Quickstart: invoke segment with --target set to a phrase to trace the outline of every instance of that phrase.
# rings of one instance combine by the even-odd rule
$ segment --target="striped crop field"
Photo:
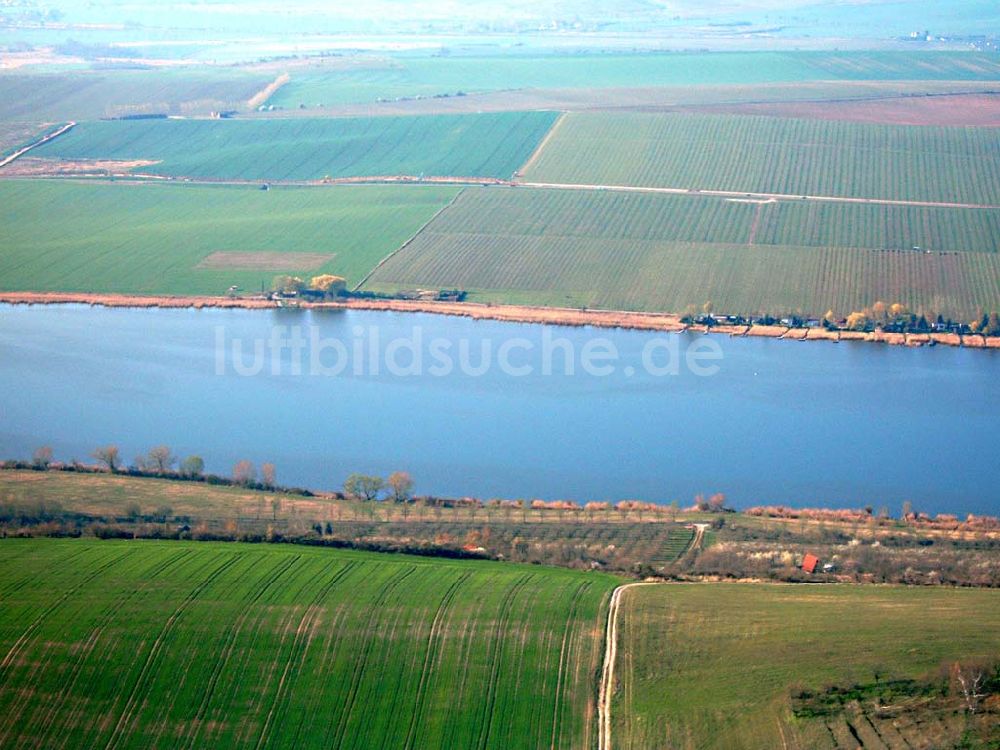
[[[884,698],[883,709],[858,716],[793,717],[790,697],[793,691],[869,684],[876,680],[937,679],[943,665],[995,657],[1000,650],[1000,591],[944,588],[693,584],[641,586],[625,590],[620,606],[617,675],[620,681],[611,705],[615,750],[648,750],[652,748],[702,748],[706,750],[832,750],[849,747],[907,748],[986,747],[990,744],[958,742],[965,727],[973,727],[960,710],[921,709],[921,699],[900,696]],[[983,717],[984,727],[991,722],[996,739],[996,713]]]
[[[271,82],[273,75],[247,72],[231,67],[207,67],[196,70],[159,67],[145,70],[128,70],[74,71],[43,73],[12,71],[0,71],[0,120],[54,121],[79,120],[136,115],[165,114],[182,116],[207,115],[213,111],[245,108],[252,97]]]
[[[335,273],[356,284],[387,254],[397,249],[457,193],[449,187],[368,185],[313,188],[275,187],[266,192],[252,187],[7,180],[0,182],[0,218],[5,230],[0,236],[0,290],[223,295],[232,284],[253,292],[281,273],[308,274]]]
[[[822,315],[830,309],[844,315],[879,300],[898,301],[923,312],[971,319],[983,310],[1000,309],[1000,257],[997,230],[1000,211],[785,202],[757,204],[703,197],[593,191],[469,188],[404,249],[376,271],[369,284],[372,289],[461,288],[483,301],[595,308],[677,312],[712,301],[718,312]]]
[[[1000,205],[1000,128],[978,128],[901,126],[734,115],[599,113],[572,113],[565,116],[539,156],[526,171],[525,180],[534,182],[681,188],[794,195],[831,196],[987,205]]]
[[[279,89],[267,102],[290,109],[326,107],[355,102],[371,102],[420,97],[440,105],[477,104],[477,97],[456,95],[515,90],[575,90],[644,87],[691,86],[690,95],[705,94],[707,87],[735,84],[744,87],[760,84],[817,81],[923,81],[926,88],[929,81],[994,81],[1000,79],[1000,61],[990,53],[901,51],[834,53],[822,51],[774,51],[736,52],[576,53],[565,51],[558,54],[433,57],[358,58],[348,65],[334,63],[293,71],[290,82]],[[756,96],[766,95],[767,88],[756,90]]]
[[[528,159],[557,116],[548,112],[509,113],[411,117],[240,120],[157,120],[88,122],[34,152],[33,156],[65,160],[97,159],[123,161],[145,160],[157,163],[133,171],[140,173],[234,180],[302,180],[392,175],[508,178]]]
[[[282,546],[193,543],[6,540],[0,543],[0,739],[3,748],[233,748],[585,748],[595,745],[595,676],[601,663],[601,632],[614,577],[500,563],[459,562]]]

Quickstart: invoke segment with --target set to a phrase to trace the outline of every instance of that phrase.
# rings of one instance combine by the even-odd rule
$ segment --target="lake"
[[[37,446],[51,444],[58,460],[87,460],[96,446],[115,442],[126,460],[162,443],[181,455],[203,455],[209,470],[227,475],[236,461],[275,462],[281,484],[337,489],[349,473],[411,472],[418,493],[458,496],[592,500],[640,499],[688,504],[696,494],[723,492],[736,507],[768,503],[889,507],[895,515],[905,499],[926,512],[1000,512],[1000,468],[994,454],[1000,434],[1000,357],[996,353],[939,347],[917,350],[862,343],[837,344],[523,325],[438,316],[356,311],[107,309],[80,305],[0,307],[0,457],[28,458]]]

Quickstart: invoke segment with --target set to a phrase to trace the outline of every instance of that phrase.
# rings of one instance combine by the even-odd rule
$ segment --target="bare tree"
[[[969,714],[976,714],[981,700],[986,696],[983,690],[986,682],[988,671],[987,665],[983,663],[962,664],[956,661],[951,667],[950,674],[953,690],[961,695],[966,708]]]
[[[247,460],[241,460],[234,465],[233,476],[234,481],[240,484],[248,485],[255,481],[256,477],[256,471],[253,463]]]
[[[387,482],[393,496],[393,500],[398,503],[405,503],[409,501],[414,483],[411,476],[406,472],[398,471],[391,474],[388,478]]]
[[[102,464],[112,473],[116,473],[120,465],[119,448],[112,444],[97,449],[92,453],[92,457]]]
[[[49,446],[43,446],[36,449],[33,454],[32,463],[35,468],[43,470],[48,468],[52,461],[53,455],[53,449]]]
[[[272,498],[271,502],[272,512],[272,516],[273,520],[276,520],[278,515],[282,509],[282,501],[281,497],[276,495]]]
[[[273,463],[268,462],[262,465],[261,470],[262,483],[269,488],[274,488],[276,485],[276,469]]]
[[[147,458],[147,466],[149,469],[162,474],[169,472],[177,462],[177,458],[168,446],[164,445],[153,447],[148,453]]]

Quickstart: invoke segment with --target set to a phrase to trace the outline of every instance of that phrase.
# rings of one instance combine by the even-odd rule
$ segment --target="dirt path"
[[[70,122],[57,130],[26,146],[0,161],[0,169],[15,161],[32,150],[64,134],[76,126],[77,122]]]
[[[999,205],[981,204],[897,200],[891,199],[842,197],[838,196],[802,195],[714,190],[686,188],[658,187],[536,182],[517,182],[514,186],[531,188],[588,191],[664,194],[671,195],[694,195],[767,201],[827,202],[832,203],[942,208],[992,209],[1000,209]]]
[[[989,209],[1000,210],[1000,205],[986,204],[899,200],[893,199],[730,191],[692,188],[538,182],[530,181],[510,181],[497,178],[452,176],[382,175],[312,180],[252,180],[197,178],[147,173],[128,174],[137,184],[147,181],[174,181],[189,184],[244,186],[258,186],[262,185],[308,187],[371,184],[430,184],[464,186],[494,186],[560,190],[705,196],[765,204],[781,201],[811,202],[909,207],[974,209]],[[24,149],[0,163],[1,167],[30,150],[65,132],[76,123],[72,123],[62,130]],[[53,170],[52,174],[38,173],[36,177],[66,177]]]
[[[544,137],[540,142],[529,158],[522,167],[517,170],[514,174],[515,179],[523,175],[532,167],[561,126],[566,119],[567,113],[563,112],[558,117]]]
[[[658,582],[638,582],[619,586],[613,591],[609,607],[605,638],[605,650],[598,699],[598,715],[599,727],[598,746],[599,750],[612,750],[612,707],[616,680],[615,671],[618,649],[618,631],[620,606],[622,594],[628,589],[643,586],[664,585]]]
[[[249,109],[255,109],[263,105],[283,86],[291,80],[289,73],[283,73],[263,89],[257,93],[246,102]]]

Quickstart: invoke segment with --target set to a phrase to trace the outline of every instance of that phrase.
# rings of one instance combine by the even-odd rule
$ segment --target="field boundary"
[[[40,139],[28,145],[21,148],[0,161],[0,170],[32,150],[41,146],[55,139],[69,131],[77,125],[76,121],[67,123],[55,131],[48,133]]]
[[[524,175],[527,170],[534,164],[557,131],[568,117],[568,112],[563,111],[558,117],[524,164],[514,172],[514,179]]]
[[[643,586],[665,585],[660,582],[634,582],[617,587],[613,592],[610,601],[605,636],[604,660],[599,688],[598,707],[599,734],[598,739],[598,750],[612,750],[612,706],[615,689],[615,664],[617,659],[618,617],[622,595],[627,589]]]
[[[137,184],[149,182],[172,182],[185,185],[307,187],[366,185],[429,185],[473,187],[498,187],[589,192],[633,193],[699,197],[708,197],[759,203],[787,202],[804,203],[809,202],[860,205],[978,210],[1000,210],[1000,204],[987,204],[905,200],[882,198],[749,192],[688,187],[664,187],[575,183],[558,183],[512,180],[483,177],[394,175],[360,176],[314,180],[290,180],[205,178],[181,177],[151,173],[131,173],[119,176],[131,178]],[[108,182],[104,177],[79,176],[54,173],[31,175],[31,179],[49,179]],[[17,153],[18,157],[41,145],[42,140]],[[1,168],[17,157],[10,157],[0,164]],[[24,179],[24,176],[12,175],[11,179]]]
[[[968,209],[1000,209],[1000,205],[922,201],[910,201],[893,199],[838,196],[808,195],[732,191],[692,188],[586,184],[567,183],[527,182],[513,182],[514,187],[537,189],[661,194],[717,197],[729,199],[750,199],[763,202],[772,201],[813,202],[910,207]]]
[[[414,242],[418,236],[446,210],[452,206],[464,192],[464,189],[457,192],[455,196],[437,211],[408,239],[404,243],[384,257],[353,287],[352,291],[357,292],[380,268]]]

